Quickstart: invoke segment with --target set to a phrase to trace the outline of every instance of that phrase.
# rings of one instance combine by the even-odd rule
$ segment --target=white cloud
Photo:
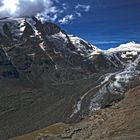
[[[67,10],[69,8],[68,4],[64,3],[63,2],[62,6],[64,10]]]
[[[99,45],[106,44],[110,44],[119,43],[119,41],[114,41],[116,40],[112,41],[96,41],[93,43],[97,44],[101,44]]]
[[[90,9],[91,8],[90,5],[84,5],[78,4],[73,8],[75,9],[71,12],[72,13],[67,15],[61,19],[60,19],[57,21],[61,24],[67,24],[74,20],[75,19],[82,16],[83,12],[88,12]],[[63,8],[64,11],[68,9],[68,5],[65,3],[62,4]]]
[[[35,16],[39,18],[43,21],[47,20],[50,21],[54,22],[56,21],[61,24],[67,24],[74,20],[75,19],[82,16],[83,12],[87,12],[90,10],[90,6],[88,5],[84,5],[78,4],[74,7],[70,8],[74,10],[69,11],[70,7],[70,4],[68,3],[60,3],[60,1],[58,0],[0,0],[0,18],[7,17],[28,17]]]
[[[83,15],[79,12],[75,11],[75,14],[79,17],[81,17]]]
[[[0,17],[10,16],[17,17],[33,16],[36,15],[38,13],[45,12],[46,14],[51,13],[55,13],[57,12],[57,8],[54,5],[54,1],[56,2],[60,2],[57,0],[58,1],[54,0],[53,1],[51,0],[2,0],[0,4]]]
[[[78,4],[75,6],[75,9],[79,9],[77,10],[82,9],[86,12],[88,12],[90,10],[91,6],[90,5],[86,5]]]
[[[68,15],[67,15],[58,21],[60,24],[67,24],[71,21],[74,20],[74,15],[72,14]]]
[[[57,21],[55,20],[59,17],[58,16],[56,13],[51,19],[51,21],[54,21],[52,22]]]

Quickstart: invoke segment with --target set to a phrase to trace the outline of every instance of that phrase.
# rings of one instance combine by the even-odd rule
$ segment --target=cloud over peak
[[[74,20],[74,15],[72,14],[68,15],[67,15],[58,21],[60,24],[67,24],[71,21]]]
[[[0,18],[7,17],[28,17],[35,16],[43,21],[46,20],[54,22],[57,22],[61,24],[66,24],[70,23],[74,20],[80,17],[81,17],[84,12],[88,12],[90,9],[91,8],[90,5],[83,5],[78,3],[76,6],[73,6],[69,3],[68,2],[64,3],[59,2],[62,0],[0,0]]]
[[[46,14],[49,13],[55,13],[56,11],[56,7],[54,5],[54,1],[50,0],[2,0],[0,4],[0,17],[9,16],[18,17],[33,16],[37,14],[37,13],[46,12]]]

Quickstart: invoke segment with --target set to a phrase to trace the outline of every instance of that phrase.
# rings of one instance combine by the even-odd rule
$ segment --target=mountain
[[[33,16],[32,18],[6,18],[0,19],[0,99],[0,135],[3,140],[30,132],[37,129],[43,128],[57,122],[64,122],[68,123],[77,122],[94,111],[111,106],[115,102],[117,102],[124,98],[125,92],[131,88],[137,86],[138,84],[137,80],[139,76],[140,62],[140,45],[133,42],[121,45],[119,47],[103,51],[82,39],[74,35],[69,35],[54,23],[46,22],[42,22]]]
[[[53,140],[69,140],[67,139],[74,140],[115,140],[127,140],[139,140],[140,138],[139,129],[140,131],[140,115],[139,117],[140,111],[140,99],[139,101],[140,96],[139,91],[140,93],[140,86],[131,89],[127,92],[125,94],[125,98],[123,99],[119,102],[114,104],[110,107],[98,110],[99,111],[93,112],[88,116],[81,121],[75,124],[70,124],[70,125],[62,123],[57,123],[50,126],[46,128],[29,133],[22,136],[11,139],[12,140],[25,140],[23,139],[30,140],[35,140],[33,139],[42,140],[46,140],[44,139]]]

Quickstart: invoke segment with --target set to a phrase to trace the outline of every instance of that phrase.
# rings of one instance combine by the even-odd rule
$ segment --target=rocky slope
[[[61,139],[82,140],[98,140],[96,139],[103,140],[125,140],[125,139],[129,140],[133,139],[134,140],[139,140],[140,138],[140,133],[139,135],[140,127],[140,115],[139,117],[140,111],[140,96],[139,94],[140,90],[140,86],[128,91],[126,94],[125,98],[119,103],[114,105],[110,108],[100,110],[93,114],[87,119],[86,119],[80,123],[66,129],[62,135],[57,138],[53,138],[51,139],[63,140]]]
[[[11,139],[12,140],[47,140],[99,140],[127,140],[139,140],[140,138],[140,133],[139,135],[140,127],[140,93],[140,86],[136,86],[136,87],[132,89],[125,93],[125,95],[124,99],[119,102],[114,104],[110,107],[96,111],[96,112],[90,114],[90,116],[83,119],[80,123],[74,124],[69,125],[61,123],[56,124],[44,129],[18,137]],[[139,80],[136,82],[140,82]]]
[[[43,23],[34,17],[30,18],[13,18],[6,18],[0,19],[0,135],[3,140],[30,132],[37,129],[43,128],[57,122],[77,122],[90,113],[108,106],[112,105],[112,103],[122,99],[126,91],[130,89],[130,83],[139,75],[140,63],[140,45],[133,42],[121,45],[117,48],[106,51],[102,51],[95,46],[73,35],[67,35],[67,33],[55,24],[47,22]]]

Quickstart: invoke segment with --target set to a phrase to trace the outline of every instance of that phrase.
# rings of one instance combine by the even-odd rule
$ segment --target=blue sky
[[[23,17],[36,16],[42,20],[48,20],[52,22],[56,23],[60,26],[69,34],[75,34],[102,49],[107,49],[111,47],[115,47],[122,43],[126,43],[130,41],[140,42],[140,0],[0,0],[0,17]]]
[[[89,5],[90,7],[89,11],[85,12],[84,9],[80,11],[81,15],[81,17],[76,17],[72,20],[65,24],[63,24],[57,23],[68,33],[77,35],[92,43],[96,45],[100,48],[103,49],[107,49],[111,47],[115,47],[122,43],[127,43],[125,42],[133,41],[140,42],[140,0],[66,0],[61,0],[62,3],[66,3],[68,5],[67,10],[62,14],[66,15],[73,14],[74,8],[78,3],[82,5]]]

